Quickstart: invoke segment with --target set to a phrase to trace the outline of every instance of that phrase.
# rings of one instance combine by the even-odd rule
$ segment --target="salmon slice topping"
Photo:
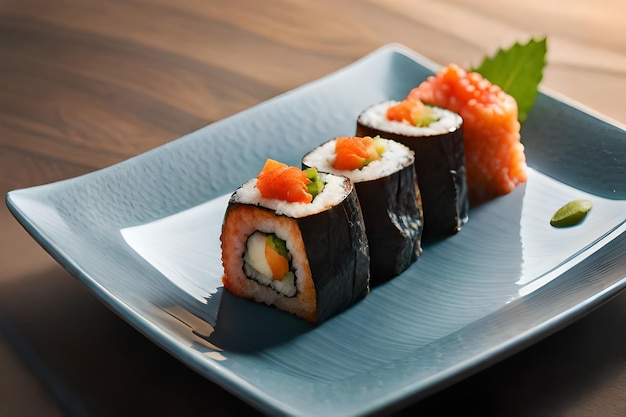
[[[293,203],[309,203],[313,200],[313,196],[307,190],[307,185],[312,183],[305,172],[298,168],[270,159],[268,159],[257,177],[257,186],[263,198],[273,199],[277,199]]]
[[[427,106],[420,100],[411,98],[408,98],[388,108],[386,115],[388,120],[408,123],[417,127],[425,127],[430,125],[434,121],[438,120],[431,107]]]
[[[380,145],[376,139],[368,137],[338,137],[335,141],[335,152],[336,156],[332,166],[339,170],[350,170],[361,169],[372,161],[381,159],[381,154],[385,151],[384,146]]]

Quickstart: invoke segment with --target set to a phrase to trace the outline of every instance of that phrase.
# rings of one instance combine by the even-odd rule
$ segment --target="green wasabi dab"
[[[550,224],[555,227],[568,227],[576,225],[582,222],[592,207],[591,201],[579,199],[580,200],[574,200],[569,202],[557,210],[552,217],[550,221]]]

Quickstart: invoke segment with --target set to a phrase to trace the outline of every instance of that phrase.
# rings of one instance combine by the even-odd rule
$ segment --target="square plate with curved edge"
[[[298,166],[303,153],[334,136],[354,134],[356,116],[367,106],[388,99],[401,99],[438,66],[401,45],[388,45],[335,73],[114,166],[66,181],[9,192],[7,206],[27,230],[54,258],[92,290],[105,303],[145,335],[187,365],[262,410],[272,414],[346,416],[391,409],[423,397],[521,349],[574,320],[617,293],[626,286],[626,188],[626,131],[618,125],[553,94],[541,93],[521,132],[530,169],[529,180],[510,194],[470,210],[470,220],[459,234],[424,247],[423,256],[402,275],[373,289],[367,297],[347,311],[316,327],[285,313],[231,296],[221,285],[219,234],[228,195],[239,185],[256,174],[267,157]],[[577,197],[592,200],[594,207],[582,225],[565,229],[552,228],[548,221],[558,206]]]

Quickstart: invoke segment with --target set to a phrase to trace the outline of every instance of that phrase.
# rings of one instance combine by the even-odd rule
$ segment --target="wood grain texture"
[[[517,40],[548,36],[548,63],[542,84],[626,125],[626,3],[621,0],[320,0],[316,1],[294,0],[0,0],[0,192],[51,182],[101,169],[149,150],[337,70],[389,42],[400,42],[439,63],[455,62],[468,66]],[[224,416],[251,411],[231,396],[198,377],[139,336],[129,338],[127,325],[107,311],[35,244],[3,206],[0,210],[0,319],[12,328],[60,378],[64,378],[89,412],[98,415],[149,412],[164,415],[185,401],[188,415],[203,411],[204,403],[197,399],[206,390],[214,404],[227,406]],[[626,318],[625,297],[621,297],[571,327],[498,366],[406,410],[406,416],[418,412],[454,411],[454,402],[485,415],[622,415],[626,413],[626,340],[613,336]],[[22,356],[14,343],[12,353],[0,342],[0,412],[9,415],[57,415],[72,409],[58,397],[55,404],[34,379],[42,375],[15,360]],[[150,396],[126,399],[114,380],[125,372],[117,371],[99,381],[90,372],[106,372],[106,366],[91,367],[88,360],[73,361],[82,350],[62,345],[85,346],[91,341],[100,344],[96,354],[110,353],[113,361],[136,373],[131,380],[162,394],[164,407],[142,405]],[[108,327],[105,338],[92,329],[86,342],[67,330],[60,332],[66,342],[51,341],[55,319],[66,320],[73,314],[83,314],[98,326]],[[490,405],[477,400],[490,390],[501,397]],[[537,363],[558,375],[536,385],[542,375]],[[166,378],[170,373],[183,381],[178,388]],[[539,397],[532,405],[521,398],[524,394]],[[575,355],[561,355],[575,345]],[[510,386],[499,382],[508,377]]]

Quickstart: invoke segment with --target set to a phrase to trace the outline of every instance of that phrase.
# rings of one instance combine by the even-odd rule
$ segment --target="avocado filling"
[[[379,135],[375,135],[377,136],[373,137],[373,142],[374,148],[378,156],[377,158],[371,160],[366,163],[367,164],[373,160],[381,159],[380,158],[385,151],[386,153],[386,148],[384,144]]]
[[[285,241],[279,238],[274,234],[268,234],[257,231],[248,238],[246,245],[246,250],[244,256],[244,272],[248,278],[255,280],[259,283],[270,287],[282,295],[288,297],[296,296],[295,275],[291,268],[291,256],[287,249]]]
[[[425,105],[422,112],[413,115],[413,124],[417,127],[428,127],[430,124],[439,120],[439,117],[436,116],[431,106]]]
[[[319,178],[317,168],[312,167],[305,170],[304,171],[307,177],[311,182],[311,183],[307,185],[307,192],[312,195],[313,199],[322,192],[324,187],[324,183]]]

